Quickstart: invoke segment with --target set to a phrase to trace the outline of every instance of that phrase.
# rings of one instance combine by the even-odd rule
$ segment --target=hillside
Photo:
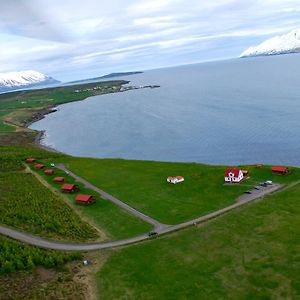
[[[0,73],[0,92],[4,92],[16,90],[25,88],[29,88],[37,86],[59,83],[59,81],[51,77],[36,71],[30,70],[26,70],[28,71],[12,72]]]
[[[241,57],[264,56],[284,54],[295,53],[300,53],[300,29],[294,30],[285,35],[277,36],[267,40],[256,46],[253,46],[245,50],[240,56]]]

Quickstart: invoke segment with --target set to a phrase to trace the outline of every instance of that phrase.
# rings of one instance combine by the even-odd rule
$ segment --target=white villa
[[[225,183],[240,183],[244,178],[244,176],[243,171],[237,168],[230,168],[226,170],[224,175],[225,181]]]

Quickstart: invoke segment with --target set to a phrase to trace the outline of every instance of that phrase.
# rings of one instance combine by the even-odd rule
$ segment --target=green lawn
[[[0,110],[0,132],[14,132],[16,129],[16,127],[8,124],[2,121],[2,117],[5,116],[11,112],[8,110]]]
[[[197,227],[190,228],[155,240],[116,251],[96,275],[100,299],[159,299],[163,300],[186,299],[200,299],[211,300],[220,299],[241,300],[278,299],[300,299],[300,203],[299,199],[300,191],[300,184],[293,188],[268,197],[261,201],[249,204],[217,219]]]
[[[16,127],[12,125],[10,125],[4,122],[0,121],[0,132],[14,132],[16,131]]]
[[[137,209],[164,223],[171,224],[179,223],[199,216],[229,205],[233,203],[237,197],[250,188],[247,184],[255,184],[260,181],[270,179],[281,182],[290,182],[300,177],[300,171],[294,168],[291,175],[284,177],[273,177],[269,166],[261,169],[250,168],[251,179],[242,185],[228,186],[223,185],[225,167],[211,166],[192,163],[176,163],[141,161],[134,161],[115,159],[103,159],[75,158],[69,157],[62,160],[71,170],[97,186],[116,196],[123,201]],[[177,185],[168,184],[165,177],[169,176],[180,175],[185,176],[185,181]]]
[[[149,231],[152,229],[152,225],[148,224],[115,205],[115,204],[107,200],[102,199],[98,194],[91,190],[84,187],[81,183],[75,182],[73,178],[62,171],[58,169],[55,169],[55,175],[45,175],[43,170],[39,171],[35,170],[42,177],[52,186],[57,189],[60,190],[61,183],[54,183],[52,179],[56,176],[63,176],[66,180],[65,182],[78,184],[80,188],[80,193],[93,195],[96,199],[96,204],[87,206],[85,205],[76,204],[74,200],[75,196],[74,194],[65,194],[69,199],[70,203],[74,209],[78,211],[89,220],[103,231],[104,231],[109,239],[120,239],[135,236]],[[51,160],[45,161],[49,168],[49,162],[56,160]]]

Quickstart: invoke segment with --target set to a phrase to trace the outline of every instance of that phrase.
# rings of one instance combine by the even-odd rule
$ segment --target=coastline
[[[39,121],[43,119],[49,114],[54,113],[58,111],[58,106],[56,105],[52,105],[52,106],[38,110],[31,118],[27,120],[23,127],[27,129],[28,130],[36,132],[37,134],[33,142],[33,144],[37,146],[42,149],[52,152],[63,154],[67,155],[72,156],[72,155],[62,152],[50,146],[49,146],[42,144],[42,141],[44,137],[46,130],[39,131],[39,130],[30,129],[29,126],[30,126],[34,123]],[[123,86],[128,84],[131,82],[129,81],[124,81],[119,91],[115,91],[112,93],[121,93],[133,90],[140,89],[148,88],[152,89],[161,87],[158,85],[147,85],[136,87],[138,86],[131,86],[124,88]],[[79,102],[83,101],[95,96],[91,96],[78,100],[73,100],[60,104],[61,105],[74,102]],[[106,95],[111,93],[110,91],[109,93],[99,94],[101,95],[95,95],[97,96]]]

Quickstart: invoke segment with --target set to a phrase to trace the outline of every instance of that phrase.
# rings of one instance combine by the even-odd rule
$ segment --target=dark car
[[[249,191],[246,191],[243,193],[247,194],[251,194],[253,192]]]
[[[258,186],[253,187],[257,190],[260,190],[260,187]]]
[[[268,185],[264,182],[265,183],[260,183],[260,186],[265,187]]]
[[[151,237],[156,236],[158,233],[156,231],[152,231],[148,233],[148,236]]]

